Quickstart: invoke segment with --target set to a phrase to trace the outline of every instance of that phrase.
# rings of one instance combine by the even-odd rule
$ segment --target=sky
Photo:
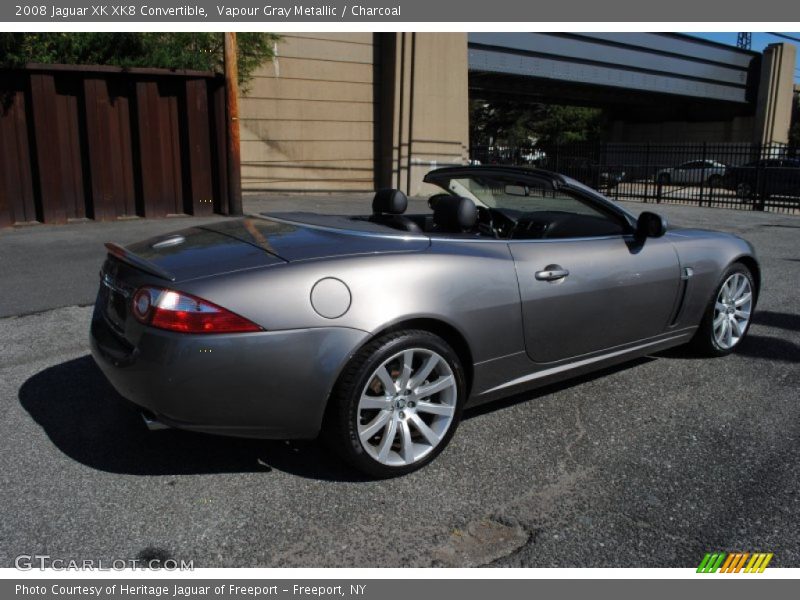
[[[759,32],[752,32],[752,50],[761,51],[769,44],[783,42],[794,44],[798,49],[798,57],[800,57],[800,41],[796,42],[767,33]],[[688,34],[709,40],[735,46],[738,34],[734,32],[694,32]],[[800,83],[800,60],[795,69],[795,83]],[[800,39],[800,32],[778,32],[792,37]]]

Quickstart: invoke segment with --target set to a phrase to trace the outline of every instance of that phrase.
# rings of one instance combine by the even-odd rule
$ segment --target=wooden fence
[[[64,65],[31,65],[21,70],[0,70],[0,227],[29,222],[62,223],[76,219],[109,220],[130,217],[161,217],[173,214],[206,215],[228,212],[224,84],[220,76],[205,72]]]

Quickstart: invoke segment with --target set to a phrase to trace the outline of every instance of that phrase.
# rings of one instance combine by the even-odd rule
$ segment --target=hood
[[[727,239],[734,238],[740,239],[735,235],[730,233],[711,230],[667,226],[667,236],[696,239],[719,239],[723,238]]]

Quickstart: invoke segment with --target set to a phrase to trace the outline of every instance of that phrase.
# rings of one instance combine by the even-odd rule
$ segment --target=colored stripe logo
[[[774,555],[773,553],[755,553],[741,552],[733,553],[715,552],[705,554],[696,571],[698,573],[737,573],[741,572],[748,573],[763,573],[772,559]]]

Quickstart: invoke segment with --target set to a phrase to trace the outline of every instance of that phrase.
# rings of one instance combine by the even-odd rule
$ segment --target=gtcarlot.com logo
[[[716,552],[712,553],[706,553],[696,571],[698,573],[763,573],[773,557],[773,553],[757,553],[741,552],[733,553]]]
[[[124,559],[104,560],[82,559],[83,560],[54,558],[49,555],[18,555],[15,560],[15,569],[26,571],[37,569],[39,570],[72,571],[121,571],[129,569],[142,570],[194,571],[193,561],[178,560],[170,558],[162,559],[157,558],[151,559]]]

